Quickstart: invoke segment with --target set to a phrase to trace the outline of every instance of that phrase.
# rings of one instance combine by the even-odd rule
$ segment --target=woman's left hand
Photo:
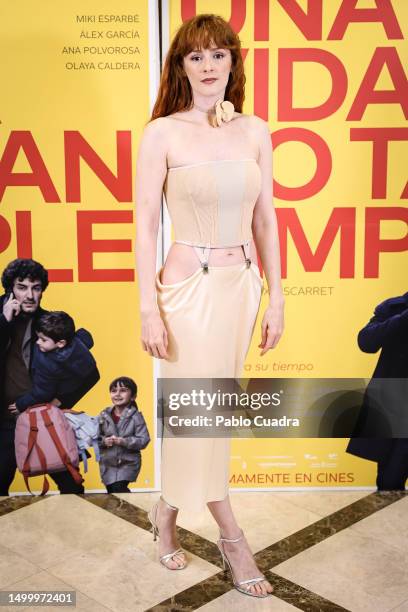
[[[265,311],[262,321],[261,328],[262,337],[261,342],[258,347],[262,349],[260,356],[263,356],[267,351],[276,347],[282,335],[284,327],[284,301],[283,300],[277,300],[269,305]]]

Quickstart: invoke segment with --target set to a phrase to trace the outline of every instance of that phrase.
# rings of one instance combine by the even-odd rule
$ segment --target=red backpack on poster
[[[15,445],[17,465],[19,470],[23,475],[28,491],[31,492],[28,481],[29,476],[44,475],[43,487],[40,495],[45,495],[49,488],[49,484],[45,474],[68,470],[78,485],[82,483],[83,479],[78,469],[79,461],[78,449],[74,432],[61,410],[53,404],[42,404],[30,407],[20,414],[17,420],[15,435]]]

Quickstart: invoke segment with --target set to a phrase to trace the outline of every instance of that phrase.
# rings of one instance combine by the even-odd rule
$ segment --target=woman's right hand
[[[143,350],[147,351],[152,356],[158,358],[168,358],[168,354],[167,350],[168,346],[168,336],[166,328],[158,310],[150,313],[142,315],[141,328],[141,339]]]

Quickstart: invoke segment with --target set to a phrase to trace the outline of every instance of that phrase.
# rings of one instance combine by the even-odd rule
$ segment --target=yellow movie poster
[[[84,328],[92,336],[93,346],[90,350],[101,377],[74,407],[94,417],[111,405],[110,382],[119,377],[128,377],[137,384],[137,406],[153,439],[154,435],[153,398],[153,370],[151,360],[141,349],[134,261],[134,168],[139,139],[150,110],[150,48],[157,44],[149,32],[149,5],[147,1],[122,0],[113,3],[106,0],[61,2],[19,0],[1,6],[0,41],[2,57],[1,78],[3,86],[0,121],[0,253],[2,270],[16,258],[32,258],[48,270],[49,284],[41,297],[41,307],[48,311],[65,311],[74,321],[76,329]],[[155,487],[154,445],[151,441],[142,452],[141,470],[132,488],[145,490]],[[86,490],[106,491],[91,449],[86,473],[80,463]],[[22,476],[18,473],[10,492],[26,491]],[[31,490],[40,491],[42,478],[38,477],[30,481]],[[57,489],[51,479],[51,490]]]
[[[370,378],[379,357],[359,350],[356,337],[372,316],[375,306],[387,298],[407,292],[408,233],[406,150],[408,109],[407,44],[408,4],[402,0],[391,0],[386,2],[337,0],[318,2],[287,0],[251,2],[244,1],[183,0],[170,2],[169,38],[181,23],[199,13],[216,13],[227,19],[241,39],[246,78],[244,113],[257,115],[269,123],[274,153],[274,202],[278,218],[285,303],[285,332],[277,348],[260,358],[262,305],[244,371],[246,378]],[[270,439],[234,439],[231,467],[231,485],[238,488],[373,487],[375,479],[375,464],[346,453],[347,439],[342,438]]]

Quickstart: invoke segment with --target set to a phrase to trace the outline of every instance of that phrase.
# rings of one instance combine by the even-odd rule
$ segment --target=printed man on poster
[[[0,496],[9,495],[9,488],[14,478],[17,467],[16,463],[14,439],[15,433],[16,416],[8,408],[20,396],[30,391],[32,382],[31,367],[34,348],[37,340],[36,323],[46,312],[40,305],[43,293],[48,285],[48,273],[41,264],[31,259],[16,259],[8,264],[2,275],[2,284],[6,293],[0,297],[0,455]],[[64,408],[71,408],[93,387],[100,378],[98,370],[94,369],[74,391],[57,398]],[[50,475],[57,485],[60,493],[84,493],[84,486],[76,484],[68,470]]]

